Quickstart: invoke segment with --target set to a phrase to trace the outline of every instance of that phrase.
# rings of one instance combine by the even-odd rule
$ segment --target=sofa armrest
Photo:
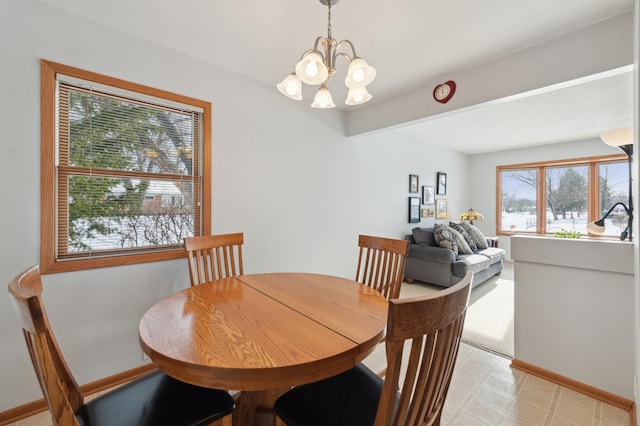
[[[411,244],[409,248],[408,257],[432,261],[433,262],[447,264],[452,264],[456,261],[456,256],[452,250],[440,247],[415,244]]]

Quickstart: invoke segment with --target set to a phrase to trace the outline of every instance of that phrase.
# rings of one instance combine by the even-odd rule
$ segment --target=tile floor
[[[617,408],[528,374],[509,368],[511,360],[468,345],[462,344],[460,350],[456,368],[443,414],[443,423],[456,426],[471,425],[530,425],[559,426],[563,425],[596,426],[631,425],[628,411]]]
[[[503,425],[514,426],[627,426],[631,425],[629,412],[609,405],[515,369],[510,368],[511,359],[462,343],[460,347],[456,366],[443,412],[442,424],[454,426],[485,426]],[[364,362],[375,371],[380,371],[385,365],[384,350],[378,349]]]
[[[460,347],[456,368],[443,413],[443,425],[452,426],[493,426],[498,425],[521,426],[631,426],[629,413],[549,382],[510,368],[510,359],[486,351],[464,343]],[[48,411],[13,424],[10,426],[48,426],[52,425]],[[384,349],[381,345],[365,362],[376,372],[384,366]]]

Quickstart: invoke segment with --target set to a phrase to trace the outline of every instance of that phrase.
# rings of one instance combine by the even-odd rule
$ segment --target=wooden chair
[[[403,278],[406,258],[409,248],[409,241],[363,235],[359,235],[358,243],[360,250],[355,280],[364,284],[378,291],[388,299],[398,298]]]
[[[54,425],[66,426],[75,425],[92,426],[107,425],[210,425],[231,426],[231,414],[234,409],[234,401],[227,391],[197,387],[174,379],[158,371],[147,374],[85,403],[83,394],[66,363],[52,332],[42,300],[42,283],[38,265],[20,274],[9,283],[9,291],[26,340],[29,353],[43,394],[50,411]]]
[[[191,237],[184,238],[185,248],[188,254],[188,261],[191,283],[192,286],[213,280],[240,275],[244,275],[242,256],[243,233],[235,233],[231,234],[226,234]]]
[[[470,294],[472,273],[468,273],[458,284],[429,296],[390,300],[386,340],[388,369],[384,380],[362,364],[344,373],[322,381],[294,388],[276,400],[274,408],[277,415],[276,425],[303,426],[372,426],[413,426],[440,425],[442,409],[445,402],[457,355]],[[407,350],[406,371],[401,381],[402,359]]]

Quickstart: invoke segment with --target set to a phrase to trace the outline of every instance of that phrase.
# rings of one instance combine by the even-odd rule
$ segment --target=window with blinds
[[[48,255],[54,269],[78,269],[174,258],[169,253],[183,254],[183,237],[202,234],[204,227],[203,194],[205,131],[204,121],[205,107],[182,102],[184,98],[136,85],[105,77],[85,72],[67,72],[75,70],[66,67],[55,74],[53,85],[53,141],[42,141],[53,146],[52,184],[48,185],[56,196],[50,198],[43,195],[43,199],[54,201],[50,218],[55,228]],[[62,264],[83,261],[84,266],[67,268]],[[44,62],[43,67],[58,65]]]

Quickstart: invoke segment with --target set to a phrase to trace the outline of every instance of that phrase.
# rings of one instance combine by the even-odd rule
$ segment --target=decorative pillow
[[[473,254],[473,252],[468,244],[460,232],[450,226],[445,226],[450,232],[453,236],[458,249],[458,254]]]
[[[434,237],[436,244],[440,247],[452,250],[457,256],[458,253],[458,248],[454,238],[452,234],[446,226],[439,224],[434,224]]]
[[[449,222],[449,226],[451,227],[460,233],[463,237],[469,246],[472,251],[477,250],[477,245],[475,241],[464,228],[460,223]]]
[[[412,235],[415,242],[417,244],[429,246],[435,246],[437,245],[434,239],[434,229],[416,227],[412,229]]]
[[[485,237],[478,228],[471,224],[464,222],[460,223],[463,227],[475,241],[478,249],[484,249],[488,248],[488,244]]]

